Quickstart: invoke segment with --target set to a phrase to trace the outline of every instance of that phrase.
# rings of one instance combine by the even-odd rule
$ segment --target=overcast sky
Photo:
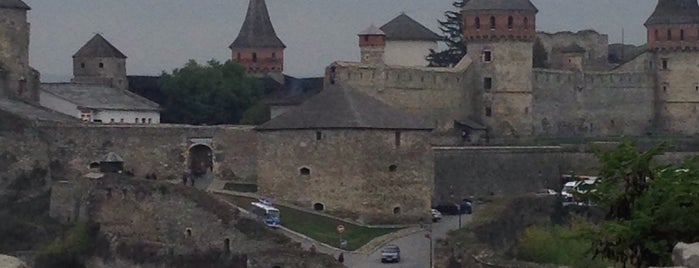
[[[32,66],[40,71],[44,81],[65,80],[72,76],[72,55],[97,32],[101,33],[113,44],[128,56],[127,70],[130,75],[157,75],[181,66],[189,59],[204,61],[212,58],[223,61],[230,58],[229,44],[235,39],[244,19],[249,0],[24,0],[33,8],[30,12],[31,34],[30,58]],[[280,38],[286,43],[285,62],[286,74],[302,77],[315,76],[323,73],[324,67],[336,60],[358,60],[357,33],[373,23],[380,26],[403,12],[437,32],[437,19],[442,19],[444,11],[451,8],[451,0],[266,0],[272,21]],[[654,8],[658,0],[531,0],[540,11],[537,17],[538,30],[551,32],[567,30],[573,31],[593,29],[608,35],[611,43],[621,42],[621,32],[624,27],[626,43],[645,44],[645,29],[643,24]]]

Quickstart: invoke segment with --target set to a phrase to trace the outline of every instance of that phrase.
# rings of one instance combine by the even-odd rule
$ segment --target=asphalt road
[[[426,226],[425,231],[420,232],[388,242],[387,244],[394,244],[399,246],[401,250],[401,262],[397,263],[385,264],[381,263],[381,249],[379,248],[368,256],[364,255],[354,254],[345,256],[345,266],[352,268],[396,267],[405,268],[426,268],[430,267],[430,240],[424,236],[429,232],[430,226]],[[446,216],[439,222],[431,225],[433,244],[438,239],[444,239],[450,230],[458,229],[459,225],[459,216]],[[462,225],[471,220],[471,215],[462,215]]]

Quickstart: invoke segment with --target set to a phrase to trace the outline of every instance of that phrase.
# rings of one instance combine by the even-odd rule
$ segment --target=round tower
[[[29,64],[30,25],[27,20],[27,11],[31,9],[27,4],[20,0],[0,0],[0,96],[5,96],[15,98],[30,100],[38,100],[38,91],[33,89],[39,85],[33,81],[38,79],[38,73],[32,70]]]
[[[96,84],[125,90],[128,89],[128,82],[126,68],[126,56],[109,42],[101,34],[96,34],[93,38],[86,43],[78,52],[73,55],[73,69],[74,75],[73,82],[77,83]]]
[[[481,96],[480,101],[474,105],[473,117],[488,126],[490,135],[496,138],[513,138],[532,135],[532,87],[533,44],[536,37],[536,20],[537,8],[528,0],[493,1],[489,0],[470,0],[465,3],[462,12],[464,23],[463,29],[469,55],[473,61],[473,65],[475,73],[473,84],[478,85],[475,96]]]
[[[370,27],[358,34],[359,38],[359,45],[361,52],[361,62],[367,64],[384,64],[384,57],[386,42],[386,34],[376,26],[372,24]]]
[[[699,133],[699,75],[699,67],[697,63],[699,59],[699,6],[696,0],[659,0],[655,10],[646,22],[648,45],[651,55],[650,67],[656,78],[656,95],[658,99],[656,127],[660,132],[691,135]]]

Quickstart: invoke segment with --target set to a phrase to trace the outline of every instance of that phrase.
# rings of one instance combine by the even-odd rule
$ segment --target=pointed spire
[[[21,0],[0,0],[0,8],[8,8],[17,9],[30,10],[31,8],[25,3]]]
[[[96,34],[93,38],[86,43],[72,58],[121,58],[126,59],[127,57],[120,51],[110,43],[100,34]]]
[[[250,0],[245,20],[238,36],[234,42],[230,46],[231,49],[238,48],[287,48],[278,37],[271,22],[265,0]]]

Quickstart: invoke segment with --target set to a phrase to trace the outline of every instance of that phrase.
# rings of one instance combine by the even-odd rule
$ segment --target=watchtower
[[[282,74],[284,66],[284,50],[286,46],[278,37],[271,22],[265,0],[250,0],[245,20],[238,36],[230,46],[232,53],[232,60],[244,66],[248,74],[260,77],[271,73]]]
[[[656,124],[660,131],[687,134],[694,134],[699,133],[699,75],[699,68],[697,64],[699,58],[699,6],[696,0],[659,0],[655,10],[646,22],[648,45],[651,55],[650,69],[655,73],[656,78],[658,102],[656,108],[658,119]]]
[[[84,45],[73,57],[73,71],[74,75],[73,82],[77,83],[96,84],[125,90],[128,89],[128,82],[126,68],[126,56],[109,42],[100,34],[95,34],[95,36]]]
[[[466,2],[462,12],[464,21],[464,37],[468,45],[467,50],[473,60],[476,81],[472,84],[477,85],[477,92],[474,96],[482,96],[481,101],[475,105],[474,117],[478,119],[487,125],[492,136],[499,137],[516,137],[532,135],[532,118],[531,113],[533,96],[532,92],[533,46],[536,36],[536,16],[538,9],[528,0],[512,0],[508,1],[494,0],[471,0]]]
[[[361,52],[361,62],[367,64],[384,64],[384,55],[386,43],[386,35],[384,32],[374,25],[371,26],[358,34],[359,38],[359,45]]]
[[[0,97],[7,97],[32,101],[38,101],[38,72],[34,71],[29,65],[29,57],[30,25],[27,20],[27,13],[31,8],[21,0],[0,0]]]

